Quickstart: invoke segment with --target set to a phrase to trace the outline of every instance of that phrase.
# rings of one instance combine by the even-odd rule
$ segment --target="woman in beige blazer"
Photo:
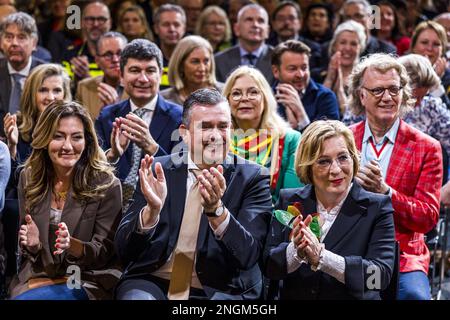
[[[32,153],[26,162],[20,176],[19,187],[19,202],[21,226],[19,233],[21,260],[18,274],[13,280],[10,287],[11,297],[15,299],[60,299],[67,300],[78,299],[107,298],[120,274],[119,270],[115,267],[115,254],[113,244],[114,233],[121,217],[121,187],[98,144],[92,121],[85,108],[74,102],[66,102],[56,101],[42,113],[33,134]]]

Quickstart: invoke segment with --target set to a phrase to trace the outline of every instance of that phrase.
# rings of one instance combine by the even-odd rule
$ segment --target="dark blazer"
[[[244,160],[234,155],[229,155],[224,166],[224,175],[228,186],[222,200],[231,214],[229,224],[221,240],[216,239],[206,216],[202,215],[197,243],[196,272],[206,294],[211,299],[256,299],[262,296],[262,275],[259,265],[270,220],[272,206],[268,175],[262,173],[263,167]],[[176,245],[183,215],[186,195],[187,161],[172,161],[172,155],[158,158],[154,161],[162,164],[167,182],[168,194],[160,215],[160,220],[157,226],[147,233],[137,233],[139,214],[146,202],[139,187],[135,191],[133,203],[124,217],[118,229],[115,240],[117,251],[125,269],[122,281],[133,278],[144,278],[150,273],[160,268],[168,259]],[[187,160],[185,155],[182,159]]]
[[[72,189],[69,190],[62,214],[61,221],[66,223],[70,235],[82,241],[85,247],[84,255],[80,260],[65,253],[59,256],[53,256],[54,244],[49,241],[49,222],[51,202],[51,192],[48,192],[43,201],[34,207],[30,209],[30,213],[40,232],[39,237],[43,247],[36,255],[31,255],[24,248],[22,252],[22,259],[20,268],[10,285],[11,297],[16,296],[27,290],[29,280],[35,278],[56,278],[64,276],[69,265],[74,264],[79,266],[81,270],[81,281],[90,284],[85,288],[90,298],[110,298],[107,294],[108,289],[110,294],[120,275],[120,271],[116,267],[117,263],[113,243],[114,234],[121,217],[122,208],[121,204],[122,200],[121,186],[119,180],[114,177],[114,183],[105,193],[103,198],[92,199],[86,203],[79,201],[72,197]],[[18,188],[19,194],[20,220],[23,225],[26,212],[25,205],[26,171],[22,169]],[[100,180],[98,184],[106,183],[106,180]]]
[[[334,223],[323,241],[327,250],[344,257],[345,261],[345,285],[329,275],[319,271],[312,271],[309,264],[303,264],[294,272],[287,274],[286,250],[289,243],[289,236],[290,230],[273,218],[264,254],[264,272],[267,277],[274,280],[280,280],[280,299],[380,299],[380,291],[368,290],[367,283],[374,283],[368,279],[373,273],[368,270],[369,266],[378,266],[380,271],[380,283],[382,291],[389,285],[394,265],[394,256],[395,240],[393,216],[393,209],[389,197],[368,192],[354,181],[353,185]],[[314,190],[311,184],[299,189],[287,189],[281,190],[276,209],[286,210],[288,205],[298,201],[303,205],[303,217],[316,212],[316,200]]]
[[[308,116],[311,122],[321,119],[329,119],[339,120],[339,108],[336,96],[334,92],[320,84],[316,83],[313,79],[310,79],[309,83],[301,100]],[[285,108],[282,104],[278,104],[278,112],[285,120],[286,118]],[[277,84],[273,86],[275,88]]]
[[[159,150],[155,156],[160,156],[170,154],[173,148],[180,140],[172,141],[172,133],[177,129],[181,123],[182,107],[167,101],[159,94],[158,99],[149,129],[152,136],[159,146]],[[110,139],[112,128],[112,124],[116,117],[124,117],[131,111],[130,100],[128,99],[116,104],[104,107],[101,111],[99,116],[95,122],[95,126],[100,144],[104,150],[111,148]],[[116,165],[117,173],[118,178],[122,181],[126,178],[131,168],[132,154],[132,142],[129,146]]]
[[[5,115],[9,112],[9,101],[12,88],[11,80],[9,71],[7,65],[7,61],[5,57],[0,60],[0,119],[0,137],[4,137],[4,126],[3,119]],[[32,56],[32,59],[30,71],[35,67],[41,64],[45,64],[45,61],[39,59]]]
[[[233,72],[237,67],[241,65],[241,59],[239,46],[237,45],[218,53],[215,55],[216,75],[217,81],[226,83],[225,82],[229,74]],[[259,70],[260,70],[265,77],[269,84],[273,84],[274,78],[272,72],[271,57],[272,59],[273,47],[264,44],[264,48],[255,66]]]

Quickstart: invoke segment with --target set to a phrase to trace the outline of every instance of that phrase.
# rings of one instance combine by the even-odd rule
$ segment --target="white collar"
[[[147,104],[142,107],[142,108],[147,109],[151,111],[153,111],[155,110],[158,97],[157,93]],[[133,112],[139,108],[132,100],[130,97],[130,103],[131,111]]]
[[[9,62],[7,62],[7,64],[8,70],[10,75],[15,74],[19,74],[27,78],[30,72],[32,60],[32,58],[30,55],[27,65],[21,70],[17,71],[13,68]]]
[[[396,120],[390,129],[386,133],[381,141],[383,142],[386,137],[393,145],[395,142],[400,123],[400,118],[397,118]],[[368,141],[368,140],[371,136],[375,144],[375,140],[372,133],[368,123],[368,122],[367,118],[365,122],[365,127],[363,139],[363,143]]]

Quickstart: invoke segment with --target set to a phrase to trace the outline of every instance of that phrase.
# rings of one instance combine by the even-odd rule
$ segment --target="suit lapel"
[[[401,161],[401,159],[413,159],[413,152],[415,148],[415,141],[408,138],[408,132],[404,122],[400,119],[400,124],[392,153],[389,164],[386,179],[386,183],[391,186],[395,189],[399,186],[403,174],[408,170],[403,170],[406,168],[398,168],[398,161]],[[393,161],[394,158],[397,161]]]
[[[150,125],[150,132],[152,136],[155,141],[159,141],[158,140],[164,130],[168,121],[169,121],[169,117],[166,115],[164,111],[165,107],[165,103],[161,96],[158,96],[158,100],[155,109]]]
[[[65,222],[70,234],[72,235],[78,225],[80,219],[86,206],[80,201],[76,201],[72,196],[72,188],[68,193],[67,199],[64,206],[61,218],[61,222]]]
[[[4,107],[5,114],[10,111],[9,110],[9,99],[11,91],[11,83],[10,76],[6,62],[6,60],[2,61],[1,69],[3,73],[0,77],[0,88],[2,88],[0,91],[0,95],[1,103]]]
[[[340,240],[348,234],[348,233],[365,213],[367,208],[365,204],[364,200],[360,195],[361,188],[358,184],[354,182],[353,186],[349,194],[344,202],[342,207],[329,231],[324,240],[325,247],[329,250],[331,250],[338,244]]]
[[[168,188],[169,192],[169,202],[167,212],[170,216],[169,221],[169,247],[174,249],[178,237],[183,217],[186,198],[187,164],[187,158],[183,156],[183,160],[180,164],[174,165],[167,171]]]

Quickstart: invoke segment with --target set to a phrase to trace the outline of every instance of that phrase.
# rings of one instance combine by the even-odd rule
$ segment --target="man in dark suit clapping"
[[[133,198],[133,203],[121,222],[116,235],[116,249],[126,269],[116,292],[117,299],[125,300],[140,299],[147,300],[180,299],[259,299],[262,292],[262,275],[258,263],[260,259],[271,216],[271,199],[268,176],[260,166],[228,153],[230,141],[231,117],[227,100],[214,89],[200,89],[189,96],[185,102],[180,132],[188,148],[187,152],[158,158],[147,156],[142,162],[139,174],[140,184]]]

